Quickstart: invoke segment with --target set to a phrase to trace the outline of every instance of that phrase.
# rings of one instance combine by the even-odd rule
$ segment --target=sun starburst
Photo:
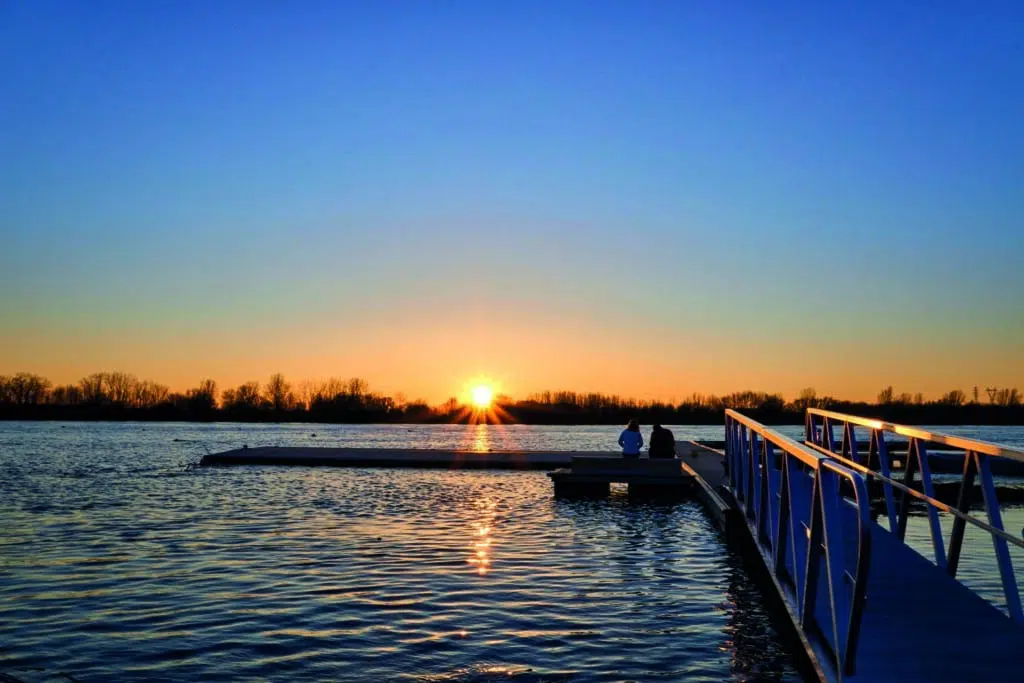
[[[486,409],[490,407],[493,401],[494,393],[491,387],[485,384],[480,384],[471,388],[470,393],[474,406],[480,409]]]

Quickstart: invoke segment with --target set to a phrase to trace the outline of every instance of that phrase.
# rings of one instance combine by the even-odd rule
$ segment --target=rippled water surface
[[[594,681],[731,680],[800,680],[749,578],[696,504],[643,504],[618,494],[605,501],[555,501],[544,473],[272,467],[184,468],[207,452],[246,445],[343,445],[488,449],[614,450],[618,429],[605,427],[371,426],[0,422],[0,671],[25,681],[222,680]],[[997,599],[1000,585],[990,560],[976,559],[993,553],[987,535],[969,535],[962,569],[967,581]],[[1023,428],[963,427],[947,431],[1024,446]],[[673,427],[678,438],[721,438],[721,427]],[[923,518],[908,531],[911,541],[927,555],[930,543]],[[1024,524],[1019,508],[1007,511],[1008,527]],[[799,437],[799,426],[780,430]]]
[[[492,448],[592,448],[616,437],[609,428],[382,427],[0,423],[0,670],[25,681],[220,680],[604,681],[799,679],[746,574],[696,504],[642,504],[617,494],[605,501],[555,501],[544,473],[257,467],[183,469],[205,451],[250,444],[318,442]]]

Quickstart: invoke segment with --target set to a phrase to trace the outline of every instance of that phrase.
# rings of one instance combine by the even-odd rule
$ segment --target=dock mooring
[[[714,486],[726,483],[724,459],[721,453],[691,441],[680,443],[681,456],[674,458],[653,459],[643,458],[625,458],[617,454],[605,453],[598,455],[573,455],[567,466],[558,468],[548,474],[553,483],[556,495],[608,495],[612,483],[626,484],[631,494],[650,495],[681,495],[693,489],[699,479]]]

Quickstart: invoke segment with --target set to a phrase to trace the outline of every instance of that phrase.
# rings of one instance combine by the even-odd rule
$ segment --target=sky
[[[0,2],[0,374],[33,371],[62,384],[99,370],[130,372],[184,390],[211,376],[224,388],[282,372],[290,379],[363,376],[375,390],[440,402],[481,377],[515,397],[549,388],[666,399],[750,389],[796,394],[804,387],[850,399],[872,399],[885,386],[935,397],[949,389],[1024,384],[1024,2],[472,2],[468,0],[397,2],[61,2]]]

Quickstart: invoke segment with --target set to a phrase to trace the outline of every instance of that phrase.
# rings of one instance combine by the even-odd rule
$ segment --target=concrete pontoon
[[[459,450],[419,449],[292,447],[269,446],[265,447],[244,448],[203,456],[201,465],[258,465],[303,466],[394,467],[456,469],[524,469],[549,470],[568,464],[575,453],[551,451],[497,451],[479,452]],[[597,456],[611,454],[605,453],[590,453]]]
[[[434,449],[416,449],[304,447],[266,446],[236,449],[204,456],[200,464],[204,466],[223,465],[329,466],[439,468],[444,469],[513,469],[552,470],[570,465],[574,457],[600,458],[621,460],[622,456],[614,452],[580,451],[477,451]],[[680,442],[676,448],[683,457],[704,448],[690,442]]]

